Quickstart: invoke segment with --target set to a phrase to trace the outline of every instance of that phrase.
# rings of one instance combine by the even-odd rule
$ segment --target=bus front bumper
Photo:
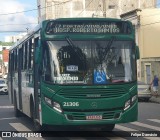
[[[65,112],[61,113],[48,106],[45,102],[42,102],[42,124],[51,125],[85,125],[97,125],[112,124],[123,123],[132,122],[137,120],[138,112],[138,101],[136,101],[131,107],[124,111],[119,112],[119,116],[117,116],[117,118],[102,119],[98,120],[88,120],[84,119],[84,116],[82,117],[82,114],[90,114],[90,112],[80,112],[80,115],[79,112]],[[70,117],[69,118],[69,114],[75,114],[75,116],[78,115],[82,118],[74,120]],[[94,112],[94,114],[100,114],[105,112]]]

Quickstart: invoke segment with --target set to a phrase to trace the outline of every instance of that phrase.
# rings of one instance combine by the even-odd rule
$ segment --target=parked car
[[[149,101],[149,100],[151,97],[151,92],[150,85],[145,83],[141,81],[138,81],[138,99],[141,99],[145,101]]]
[[[7,73],[2,76],[4,77],[2,78],[7,79]]]
[[[8,94],[8,92],[7,81],[5,79],[1,79],[0,77],[0,94]]]

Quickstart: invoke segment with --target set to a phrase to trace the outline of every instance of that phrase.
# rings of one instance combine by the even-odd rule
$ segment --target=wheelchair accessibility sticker
[[[94,71],[94,83],[97,84],[106,84],[107,82],[106,75],[104,71]]]

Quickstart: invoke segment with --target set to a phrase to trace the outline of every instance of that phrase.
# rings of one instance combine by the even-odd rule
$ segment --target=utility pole
[[[102,0],[103,6],[103,17],[107,18],[106,17],[106,0]]]

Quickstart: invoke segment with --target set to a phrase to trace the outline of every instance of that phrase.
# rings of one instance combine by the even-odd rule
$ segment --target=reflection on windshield
[[[60,84],[112,84],[117,83],[128,82],[132,81],[136,79],[135,66],[135,56],[134,51],[132,47],[132,42],[128,41],[112,41],[114,40],[108,41],[78,41],[67,40],[63,41],[47,41],[46,46],[44,51],[43,70],[45,76],[44,80]]]

